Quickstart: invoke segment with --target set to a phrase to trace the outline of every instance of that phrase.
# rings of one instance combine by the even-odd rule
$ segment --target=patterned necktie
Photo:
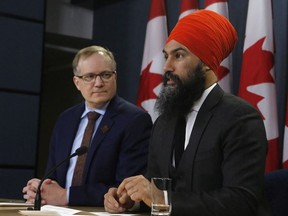
[[[89,147],[94,130],[95,123],[98,118],[100,115],[99,113],[95,112],[90,112],[87,114],[88,118],[88,123],[85,129],[81,145],[81,147],[84,146]],[[84,165],[85,165],[87,154],[82,154],[84,155],[78,156],[78,157],[74,171],[72,182],[72,186],[77,186],[81,185],[83,176]]]
[[[186,120],[184,116],[180,116],[182,117],[179,117],[176,127],[175,135],[174,140],[174,145],[175,163],[175,167],[177,168],[180,161],[183,153],[184,151],[185,136],[186,132]]]

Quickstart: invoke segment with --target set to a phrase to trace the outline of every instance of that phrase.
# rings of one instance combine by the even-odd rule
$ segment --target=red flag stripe
[[[151,5],[150,9],[149,20],[151,20],[159,16],[165,16],[166,14],[166,10],[164,2],[164,0],[151,0]]]
[[[181,3],[180,9],[180,13],[181,13],[188,10],[194,9],[198,9],[198,1],[196,0],[182,0]]]
[[[276,139],[270,140],[268,141],[269,149],[266,159],[266,163],[265,170],[266,173],[270,172],[279,168],[279,161],[278,144],[278,138]]]

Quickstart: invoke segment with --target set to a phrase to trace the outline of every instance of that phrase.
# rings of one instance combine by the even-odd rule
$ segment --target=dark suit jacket
[[[93,139],[91,146],[88,150],[86,164],[84,170],[84,185],[70,188],[70,192],[69,205],[92,205],[103,206],[104,195],[110,187],[117,187],[124,178],[135,175],[142,174],[146,171],[148,148],[148,142],[152,126],[150,115],[134,105],[117,96],[110,102],[110,103]],[[85,105],[82,103],[67,110],[61,114],[56,123],[52,136],[48,161],[47,170],[50,169],[66,157],[70,156],[72,146]],[[69,163],[67,163],[58,168],[51,178],[56,180],[62,187],[65,187],[66,175]]]
[[[158,118],[153,129],[149,152],[147,178],[156,177],[170,177],[173,179],[172,208],[172,215],[178,215],[209,216],[213,215],[226,216],[249,216],[266,215],[262,211],[264,207],[262,203],[263,193],[265,158],[267,150],[267,141],[264,126],[261,117],[253,107],[239,98],[225,93],[217,84],[207,97],[199,111],[194,125],[189,143],[181,159],[177,171],[171,164],[171,160],[173,153],[173,143],[172,145],[177,118],[168,119],[162,116]]]

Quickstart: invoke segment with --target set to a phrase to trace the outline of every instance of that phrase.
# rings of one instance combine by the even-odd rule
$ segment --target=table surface
[[[14,208],[13,206],[5,207],[0,205],[0,216],[19,216],[23,215],[19,213],[19,210],[25,210],[28,208],[26,207],[18,207],[17,209],[16,205]],[[81,213],[76,213],[75,215],[83,215],[84,212],[86,212],[85,215],[89,215],[89,212],[105,212],[104,208],[102,207],[96,207],[88,206],[90,207],[84,206],[71,206],[67,207],[69,208],[82,211]],[[0,198],[0,204],[8,203],[19,204],[24,204],[24,200],[16,200],[10,199]],[[136,215],[143,216],[150,216],[150,213],[149,212],[145,213],[138,214]],[[131,212],[130,214],[132,214]]]
[[[23,210],[23,208],[19,209],[16,208],[12,209],[8,209],[4,207],[3,206],[0,210],[0,216],[19,216],[23,215],[19,213],[19,210]],[[70,207],[73,209],[82,210],[80,211],[87,212],[103,212],[105,211],[104,208],[98,207],[80,207],[76,206],[78,207]],[[142,216],[146,216],[150,215],[150,213],[147,213],[143,214],[137,214]],[[75,215],[82,215],[77,213],[76,213]],[[84,214],[87,215],[89,214]]]

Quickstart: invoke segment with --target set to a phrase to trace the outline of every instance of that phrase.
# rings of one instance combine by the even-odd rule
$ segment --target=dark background
[[[39,177],[43,176],[47,158],[49,142],[52,128],[59,113],[70,106],[80,102],[82,98],[75,88],[72,79],[73,75],[71,65],[72,60],[78,49],[94,44],[107,47],[114,53],[118,64],[118,94],[135,104],[136,99],[145,38],[146,26],[149,12],[150,0],[49,0],[12,0],[6,1],[0,0],[0,42],[1,46],[0,59],[0,99],[1,103],[0,112],[0,198],[22,198],[21,191],[27,180],[33,177]],[[287,61],[288,39],[287,35],[288,13],[288,0],[272,0],[274,17],[275,61],[276,84],[280,143],[279,153],[281,152],[285,117],[284,113],[287,94],[287,74],[288,70]],[[62,1],[66,4],[93,11],[94,15],[91,38],[76,37],[47,31],[48,15],[54,14],[59,8],[48,7],[48,3],[52,1]],[[248,0],[229,0],[229,7],[230,19],[238,32],[239,40],[233,54],[233,93],[237,94],[240,74],[247,12]],[[166,0],[168,26],[169,32],[178,20],[180,0]],[[203,8],[204,1],[200,0],[200,7]]]

